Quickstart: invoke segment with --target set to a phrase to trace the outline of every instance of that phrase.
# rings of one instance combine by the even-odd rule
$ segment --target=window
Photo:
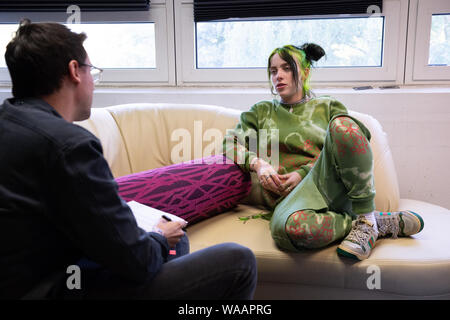
[[[254,67],[265,68],[267,64],[267,58],[273,49],[288,44],[300,45],[306,42],[313,42],[322,46],[327,53],[326,57],[317,62],[317,67],[382,67],[382,50],[384,18],[379,16],[373,18],[342,18],[336,19],[328,18],[276,20],[208,22],[200,22],[196,24],[196,60],[198,69],[207,68],[243,68]]]
[[[101,65],[103,69],[115,69],[139,68],[146,69],[151,68],[156,69],[155,48],[155,30],[154,23],[149,22],[145,23],[107,23],[85,24],[68,24],[67,26],[73,31],[78,33],[85,32],[88,36],[84,44],[85,49],[89,53],[90,59],[94,64]]]
[[[150,20],[147,16],[147,21],[128,22],[120,21],[109,22],[72,24],[67,26],[77,32],[85,31],[88,37],[85,43],[85,47],[93,64],[104,69],[102,84],[107,85],[133,82],[138,84],[143,83],[147,84],[151,83],[164,84],[170,81],[169,66],[170,61],[166,34],[165,9],[152,8],[150,12]],[[132,18],[136,19],[134,13]],[[124,12],[123,15],[130,14]]]
[[[406,83],[430,83],[430,81],[438,84],[450,79],[450,1],[446,0],[410,0],[410,20],[408,40],[408,54],[406,64]]]
[[[267,57],[275,47],[286,44],[300,45],[305,42],[315,42],[322,46],[327,53],[326,58],[319,61],[316,69],[312,76],[312,81],[318,84],[365,82],[373,81],[399,83],[403,81],[404,66],[399,61],[404,58],[405,48],[401,44],[401,39],[406,37],[406,31],[408,7],[408,0],[385,0],[382,15],[350,15],[251,19],[229,20],[193,23],[192,1],[175,0],[175,14],[180,31],[176,33],[177,51],[177,78],[180,84],[225,83],[245,84],[266,83],[267,79],[265,68]]]
[[[441,66],[450,66],[450,14],[439,14],[437,15],[432,15],[431,32],[430,37],[430,41],[429,60],[428,65]]]
[[[120,84],[124,83],[165,85],[170,84],[175,84],[173,38],[169,36],[173,31],[173,23],[167,23],[172,20],[172,6],[171,1],[159,0],[151,0],[151,11],[101,12],[81,12],[79,24],[65,24],[75,32],[86,32],[88,37],[85,43],[85,47],[93,64],[105,70],[102,79],[100,86]],[[0,14],[1,21],[10,21],[15,23],[6,24],[0,24],[0,45],[4,48],[11,39],[13,33],[17,28],[17,22],[24,16],[34,22],[43,21],[52,21],[64,23],[68,20],[69,15],[64,12],[44,12],[10,13],[4,12]],[[10,82],[10,80],[3,57],[0,64],[0,82]]]
[[[4,57],[5,52],[6,50],[6,46],[13,37],[14,36],[14,32],[17,30],[18,24],[13,24],[1,23],[0,26],[0,47],[3,48],[0,52],[1,56],[0,61],[0,68],[6,68],[6,63]]]
[[[149,22],[145,23],[94,23],[64,24],[76,33],[84,32],[89,36],[84,43],[85,48],[88,53],[92,63],[99,66],[106,71],[106,81],[111,80],[116,70],[123,71],[127,69],[156,69],[155,30],[154,23]],[[12,39],[14,32],[18,29],[18,24],[2,24],[0,27],[0,45],[4,48],[0,65],[0,68],[6,68],[6,63],[4,59],[4,54],[7,43]],[[117,42],[116,39],[122,39]]]

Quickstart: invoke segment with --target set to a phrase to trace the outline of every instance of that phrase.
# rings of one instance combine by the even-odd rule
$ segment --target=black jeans
[[[257,280],[257,274],[256,261],[253,253],[250,249],[234,243],[224,243],[213,246],[188,254],[189,250],[188,238],[184,236],[176,248],[177,256],[171,256],[154,278],[147,283],[135,284],[113,275],[108,271],[94,264],[89,265],[84,262],[81,266],[81,289],[68,290],[65,276],[47,297],[51,299],[157,299],[164,300],[168,299],[181,300],[248,300],[253,298]]]

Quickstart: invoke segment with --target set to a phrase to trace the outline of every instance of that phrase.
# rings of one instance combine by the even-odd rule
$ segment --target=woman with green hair
[[[312,43],[306,43],[300,47],[288,45],[275,49],[269,56],[267,69],[272,93],[280,98],[255,104],[249,111],[243,112],[235,129],[228,132],[224,140],[225,154],[245,171],[255,172],[252,187],[252,198],[259,204],[264,205],[272,210],[270,224],[271,234],[277,245],[285,249],[295,251],[305,248],[320,248],[342,239],[337,251],[341,255],[362,260],[368,257],[378,237],[390,234],[394,237],[411,235],[421,231],[424,223],[419,215],[410,211],[384,213],[376,211],[374,202],[375,192],[373,177],[373,158],[369,142],[371,137],[369,130],[360,122],[349,114],[345,106],[329,96],[315,97],[310,89],[310,71],[313,63],[326,55],[321,47]]]

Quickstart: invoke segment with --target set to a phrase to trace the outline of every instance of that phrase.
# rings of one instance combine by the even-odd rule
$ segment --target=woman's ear
[[[303,71],[302,81],[306,81],[304,80],[307,79],[309,75],[310,69],[311,68],[305,68],[304,73]]]
[[[68,65],[68,76],[69,80],[75,83],[75,84],[79,84],[81,82],[80,69],[79,63],[75,60],[71,60]]]

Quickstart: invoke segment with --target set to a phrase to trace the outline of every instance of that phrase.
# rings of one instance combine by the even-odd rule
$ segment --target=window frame
[[[405,47],[402,43],[406,43],[406,33],[408,13],[408,0],[384,0],[382,16],[385,16],[383,54],[383,67],[321,68],[316,68],[312,74],[311,80],[314,85],[345,85],[365,83],[403,84]],[[256,85],[267,84],[267,77],[265,68],[251,69],[238,68],[232,69],[222,69],[218,68],[206,69],[196,69],[195,36],[195,24],[193,18],[193,0],[175,0],[176,30],[180,30],[176,34],[177,85]],[[359,17],[368,15],[337,15],[332,16],[306,16],[301,18],[348,17]],[[292,17],[278,17],[275,19],[292,19]]]
[[[450,66],[428,66],[430,45],[430,39],[432,16],[433,14],[450,13],[450,2],[447,0],[410,0],[408,35],[405,80],[405,84],[448,84],[450,79]]]
[[[173,9],[172,1],[160,0],[152,0],[150,11],[113,11],[91,12],[92,11],[81,12],[81,22],[125,22],[129,23],[138,22],[150,22],[155,23],[155,54],[156,68],[111,68],[105,69],[102,77],[102,81],[96,86],[101,87],[132,84],[137,86],[142,85],[175,85],[175,70],[174,43],[172,35],[174,33],[173,26],[174,26],[172,13]],[[0,21],[8,23],[18,23],[22,17],[28,17],[32,22],[51,21],[62,23],[66,23],[69,14],[65,12],[2,12],[0,15]],[[0,68],[0,83],[10,84],[11,80],[7,68]],[[101,68],[101,62],[94,62]]]

